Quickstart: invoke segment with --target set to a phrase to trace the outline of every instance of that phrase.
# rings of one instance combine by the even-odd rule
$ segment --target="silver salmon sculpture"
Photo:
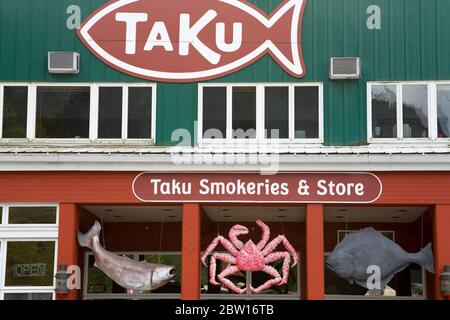
[[[91,249],[95,258],[95,266],[105,273],[109,277],[123,288],[142,291],[147,290],[151,291],[163,286],[171,280],[175,274],[175,267],[166,265],[143,262],[137,262],[127,257],[120,256],[107,251],[101,245],[99,239],[99,234],[101,230],[100,222],[96,221],[92,228],[85,235],[78,231],[77,234],[79,245]]]
[[[328,268],[342,278],[348,280],[351,284],[356,283],[361,286],[368,289],[370,295],[377,295],[381,294],[383,289],[392,279],[397,274],[413,263],[420,265],[430,272],[434,274],[434,259],[430,243],[418,253],[409,253],[403,250],[401,247],[378,231],[372,228],[365,228],[360,231],[348,234],[335,248],[331,254],[326,259],[326,264]],[[374,273],[368,273],[368,266],[378,266],[380,269],[380,289],[376,289],[368,288],[367,279]]]

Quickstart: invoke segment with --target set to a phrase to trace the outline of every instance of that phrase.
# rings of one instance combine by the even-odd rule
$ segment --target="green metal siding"
[[[450,28],[450,0],[308,0],[303,23],[302,42],[307,76],[300,80],[290,77],[267,55],[252,65],[231,75],[213,81],[218,82],[284,82],[311,81],[324,83],[324,116],[325,142],[329,145],[347,145],[364,144],[366,140],[366,81],[385,80],[450,80],[450,38],[447,33]],[[144,82],[142,80],[125,75],[105,65],[91,54],[77,38],[74,31],[66,28],[66,8],[74,3],[81,7],[83,20],[106,0],[0,0],[0,81],[97,82]],[[157,142],[161,144],[169,143],[173,129],[186,128],[194,135],[194,122],[197,118],[197,84],[176,84],[158,83],[157,102]],[[328,61],[331,56],[359,56],[362,61],[362,79],[358,81],[329,81],[328,76]],[[48,75],[46,64],[47,51],[79,51],[81,55],[81,73],[77,75]],[[380,6],[382,13],[382,30],[367,30],[367,7],[374,4]],[[251,0],[265,11],[270,12],[279,4],[280,0]]]

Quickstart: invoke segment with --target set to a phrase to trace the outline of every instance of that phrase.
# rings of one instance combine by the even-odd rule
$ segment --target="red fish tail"
[[[304,10],[307,0],[286,0],[280,4],[272,14],[266,26],[269,28],[268,33],[268,48],[271,55],[284,70],[291,75],[299,78],[304,76],[305,71],[301,46],[301,28]]]

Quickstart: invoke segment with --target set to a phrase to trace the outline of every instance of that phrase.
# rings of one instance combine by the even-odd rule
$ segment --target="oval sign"
[[[191,0],[187,1],[173,0],[115,0],[107,3],[84,21],[77,33],[87,48],[101,60],[112,67],[125,73],[145,79],[170,82],[191,82],[216,78],[234,72],[247,66],[269,53],[284,70],[291,75],[299,78],[304,76],[304,66],[301,48],[301,26],[306,0],[285,0],[269,15],[247,1],[241,0]]]
[[[141,173],[134,179],[132,188],[135,196],[143,202],[195,202],[272,203],[372,203],[380,197],[382,192],[382,183],[378,177],[370,173],[300,173],[281,173],[271,176],[264,176],[257,173]]]

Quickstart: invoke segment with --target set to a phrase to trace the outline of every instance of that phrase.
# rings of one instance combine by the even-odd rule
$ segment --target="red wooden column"
[[[75,265],[79,266],[78,255],[78,245],[76,237],[76,232],[78,228],[79,219],[76,205],[72,203],[62,203],[59,207],[59,216],[58,239],[58,264]],[[72,290],[68,295],[57,295],[57,300],[74,300],[78,299],[78,294],[77,290]]]
[[[306,208],[306,300],[324,300],[324,222],[323,205],[319,204],[308,204]]]
[[[435,260],[435,299],[440,300],[447,299],[440,295],[440,288],[439,277],[443,270],[445,265],[450,265],[450,205],[436,205],[435,207],[433,241]]]
[[[199,204],[188,204],[183,204],[182,223],[182,257],[181,296],[182,300],[200,300],[200,258],[201,224],[201,210]]]

